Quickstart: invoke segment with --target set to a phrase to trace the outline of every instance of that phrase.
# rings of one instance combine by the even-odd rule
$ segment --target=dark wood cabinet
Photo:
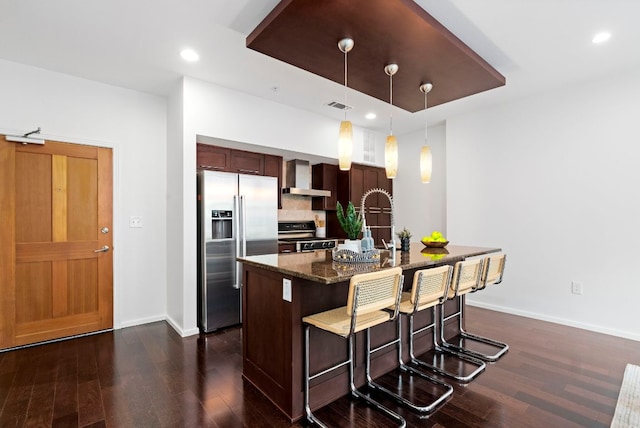
[[[377,197],[376,205],[381,210],[377,215],[375,224],[384,228],[378,229],[375,233],[372,229],[372,236],[377,245],[381,244],[381,240],[383,239],[387,242],[391,242],[391,205],[389,199],[378,192]],[[377,187],[386,191],[392,196],[392,180],[387,178],[384,168],[377,168]],[[367,201],[367,206],[369,206],[368,199]]]
[[[264,154],[249,152],[238,150],[232,150],[230,158],[230,172],[240,173],[245,174],[264,175]]]
[[[282,193],[283,165],[283,158],[280,156],[264,154],[264,175],[267,176],[276,177],[278,181],[278,208],[281,209],[282,207]]]
[[[199,170],[203,169],[208,170],[225,171],[229,171],[230,165],[231,149],[219,147],[198,143],[196,146],[197,168]]]
[[[282,208],[281,200],[282,178],[282,164],[283,158],[280,156],[251,152],[197,143],[196,146],[196,158],[197,170],[211,170],[244,174],[250,174],[276,177],[278,181],[278,208]]]
[[[287,242],[279,242],[278,245],[278,252],[281,253],[287,253],[296,252],[296,245],[295,243]]]
[[[315,189],[327,190],[331,192],[331,196],[327,197],[312,197],[312,209],[315,210],[336,211],[336,207],[338,188],[337,179],[338,181],[338,166],[336,165],[321,163],[312,166],[312,188]]]
[[[392,180],[386,178],[385,169],[366,165],[352,164],[350,171],[338,171],[337,178],[337,198],[344,207],[351,201],[359,212],[362,198],[366,192],[374,188],[380,188],[392,194]],[[372,236],[376,246],[382,246],[382,238],[388,243],[391,239],[391,210],[389,200],[383,194],[375,193],[367,197],[365,204],[365,216],[368,226],[372,226]],[[335,213],[327,212],[327,230],[329,235],[341,238],[347,238],[338,222]],[[380,228],[374,226],[381,226]]]

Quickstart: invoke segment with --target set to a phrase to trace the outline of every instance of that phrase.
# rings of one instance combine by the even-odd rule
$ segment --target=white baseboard
[[[123,328],[131,327],[139,325],[151,323],[165,320],[165,316],[161,315],[163,316],[157,316],[145,318],[123,322],[121,322],[119,326],[114,328],[118,329]]]
[[[199,330],[196,326],[196,328],[184,330],[178,326],[178,325],[170,316],[166,316],[166,317],[165,321],[182,337],[186,337],[199,334]]]
[[[467,299],[466,302],[467,305],[511,314],[554,323],[582,329],[610,335],[632,340],[640,341],[640,334],[634,332],[605,328],[600,326],[578,322],[573,320],[550,316],[533,312],[519,310],[510,307],[506,307],[479,302]]]
[[[165,321],[182,337],[186,337],[194,335],[199,334],[199,329],[195,328],[186,330],[182,330],[178,325],[171,317],[162,315],[164,316],[158,316],[145,318],[123,322],[118,326],[114,326],[114,329],[118,329],[136,326],[160,321]]]

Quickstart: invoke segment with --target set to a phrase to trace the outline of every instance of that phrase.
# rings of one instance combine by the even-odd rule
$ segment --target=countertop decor
[[[442,248],[448,245],[450,241],[429,241],[421,240],[422,244],[430,248]]]

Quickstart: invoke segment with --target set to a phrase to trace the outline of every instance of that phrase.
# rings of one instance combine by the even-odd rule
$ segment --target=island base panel
[[[261,391],[294,422],[304,416],[303,401],[304,332],[302,317],[346,305],[348,290],[348,281],[331,284],[324,284],[296,277],[288,277],[280,273],[245,264],[243,270],[243,376]],[[310,372],[315,373],[347,359],[348,341],[340,337],[311,327],[310,336]],[[349,393],[348,380],[348,369],[346,366],[313,380],[310,385],[312,409],[319,408]],[[397,351],[394,345],[373,354],[371,361],[372,376],[376,378],[395,369],[397,365]],[[365,385],[365,349],[366,345],[364,331],[355,336],[354,373],[356,387]],[[371,344],[373,348],[396,337],[396,322],[389,322],[371,329]],[[431,332],[427,331],[416,337],[414,350],[417,356],[433,348]],[[426,310],[414,315],[415,329],[432,322],[431,310]],[[404,359],[408,361],[408,318],[403,316],[398,321],[402,322]],[[292,303],[283,299],[283,278],[292,280]],[[445,337],[452,338],[458,334],[456,319],[448,321],[445,331]],[[459,304],[457,300],[445,302],[445,313],[450,314],[457,310]],[[410,288],[412,272],[405,272],[405,289]]]

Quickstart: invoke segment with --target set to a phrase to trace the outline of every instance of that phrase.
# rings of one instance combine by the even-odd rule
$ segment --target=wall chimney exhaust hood
[[[310,175],[311,176],[310,164],[308,161],[297,159],[286,161],[286,186],[282,191],[286,194],[319,197],[327,197],[331,196],[331,192],[327,190],[311,189]]]

